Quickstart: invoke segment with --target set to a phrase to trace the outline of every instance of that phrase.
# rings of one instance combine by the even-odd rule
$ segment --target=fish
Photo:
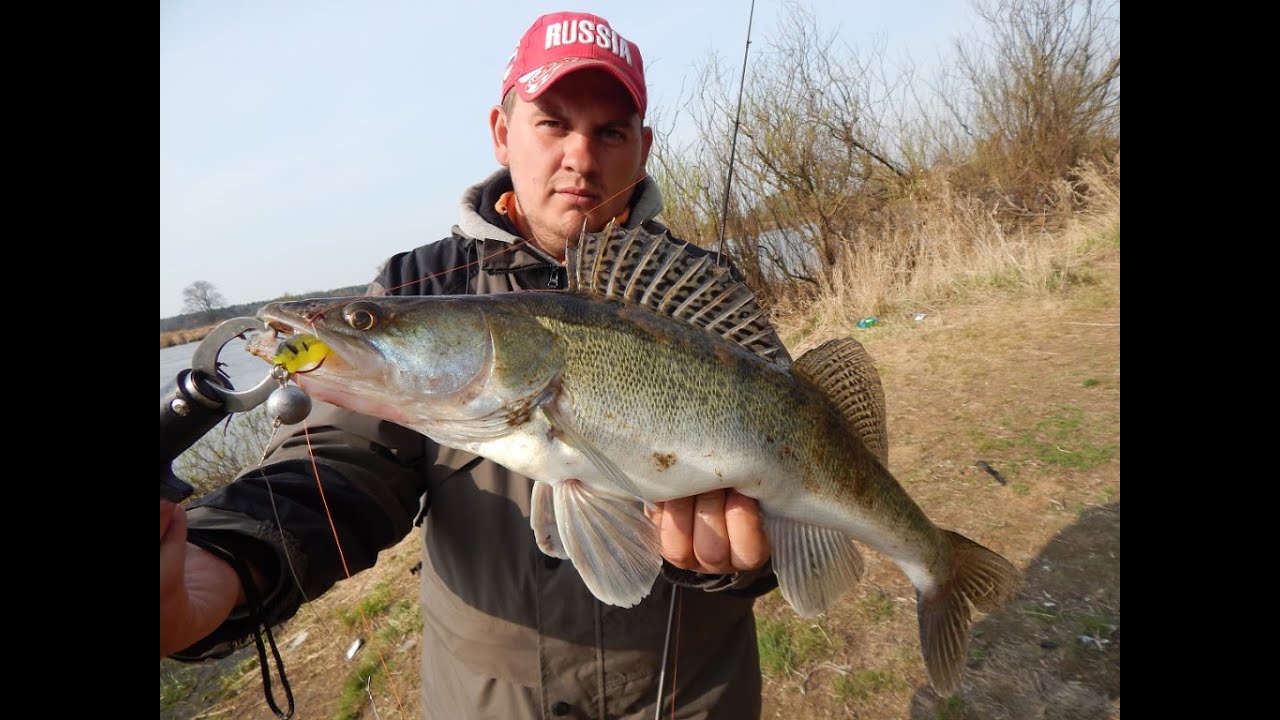
[[[883,387],[871,357],[855,338],[833,339],[793,360],[749,288],[718,262],[661,233],[610,226],[597,233],[583,233],[567,250],[568,289],[475,296],[389,296],[273,301],[257,313],[270,331],[247,347],[270,363],[310,368],[293,379],[316,399],[413,428],[441,444],[481,455],[533,479],[529,524],[543,553],[571,561],[592,593],[604,603],[630,608],[649,594],[661,569],[659,533],[644,511],[660,502],[728,488],[758,500],[781,595],[801,617],[827,612],[865,573],[860,544],[891,558],[915,586],[921,652],[932,687],[944,695],[958,689],[974,609],[990,613],[1015,595],[1020,581],[1018,568],[997,553],[932,521],[890,473]],[[288,348],[305,348],[306,358],[292,357]]]

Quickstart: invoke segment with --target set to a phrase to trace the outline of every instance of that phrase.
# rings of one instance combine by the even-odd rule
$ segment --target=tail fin
[[[926,593],[918,593],[918,608],[921,648],[932,687],[941,695],[950,695],[958,689],[960,676],[967,659],[968,634],[971,621],[970,603],[982,612],[992,611],[1014,596],[1020,581],[1017,569],[1003,557],[957,533],[943,530],[944,534],[952,542],[953,572],[947,580]]]

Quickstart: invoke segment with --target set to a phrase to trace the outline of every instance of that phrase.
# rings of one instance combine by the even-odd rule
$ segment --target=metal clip
[[[237,317],[225,321],[216,327],[198,346],[192,358],[192,369],[204,373],[209,377],[218,377],[218,356],[223,347],[232,340],[243,336],[246,331],[264,329],[263,321],[250,317]],[[215,396],[214,400],[227,412],[245,412],[263,404],[280,383],[273,371],[269,371],[264,379],[252,389],[240,392],[227,389],[215,383],[206,383],[203,388]],[[196,390],[196,395],[203,394]]]

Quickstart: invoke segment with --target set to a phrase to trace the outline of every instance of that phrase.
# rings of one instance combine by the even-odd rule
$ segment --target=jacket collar
[[[509,170],[502,168],[480,182],[467,188],[461,199],[459,223],[454,227],[454,233],[476,240],[493,247],[495,243],[513,244],[521,240],[512,224],[494,209],[494,205],[500,196],[513,188]],[[541,250],[524,243],[514,251],[502,252],[499,247],[481,255],[481,267],[488,272],[512,271],[532,267],[559,263]],[[626,227],[632,228],[653,220],[662,211],[662,199],[657,184],[652,177],[646,177],[639,185],[633,199]]]

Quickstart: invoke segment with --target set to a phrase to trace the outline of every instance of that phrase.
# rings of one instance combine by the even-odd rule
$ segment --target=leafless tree
[[[207,312],[223,306],[227,303],[213,284],[207,281],[199,280],[185,287],[182,292],[184,310],[191,313]]]

